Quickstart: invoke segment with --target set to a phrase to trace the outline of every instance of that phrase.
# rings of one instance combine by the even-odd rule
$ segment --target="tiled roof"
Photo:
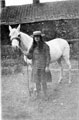
[[[13,24],[24,23],[28,23],[42,21],[51,20],[66,19],[73,19],[78,18],[79,20],[79,1],[64,1],[60,2],[55,2],[41,3],[36,5],[32,4],[25,5],[19,6],[10,6],[6,7],[2,10],[1,17],[1,24]]]

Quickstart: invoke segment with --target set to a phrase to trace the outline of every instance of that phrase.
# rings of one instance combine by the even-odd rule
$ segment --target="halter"
[[[13,41],[15,39],[19,41],[19,45],[21,41],[20,37],[15,37],[10,40]]]
[[[24,55],[24,52],[22,48],[20,47],[21,45],[21,38],[19,37],[15,37],[10,40],[13,41],[15,39],[19,41],[19,48]]]

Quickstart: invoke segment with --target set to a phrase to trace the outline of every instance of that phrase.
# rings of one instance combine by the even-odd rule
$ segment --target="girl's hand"
[[[23,50],[23,53],[26,57],[28,54],[28,52],[24,51]]]
[[[46,67],[45,70],[47,72],[49,72],[49,67]]]

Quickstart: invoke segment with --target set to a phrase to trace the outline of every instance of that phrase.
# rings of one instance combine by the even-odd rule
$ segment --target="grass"
[[[13,66],[8,66],[10,70],[10,72],[12,68],[13,72],[12,74],[6,74],[2,75],[1,81],[2,83],[1,100],[2,98],[2,116],[3,120],[64,120],[78,120],[79,106],[78,100],[79,102],[79,76],[78,61],[73,60],[71,61],[72,65],[72,69],[76,69],[72,71],[72,77],[71,75],[72,82],[70,86],[68,83],[68,71],[64,71],[64,76],[63,80],[61,84],[58,84],[59,75],[59,71],[56,70],[60,68],[59,67],[57,63],[53,63],[50,67],[51,70],[52,76],[52,83],[48,83],[48,96],[49,98],[46,102],[43,97],[43,93],[41,91],[41,95],[40,99],[35,99],[35,95],[33,95],[30,97],[29,98],[28,91],[27,83],[28,81],[27,72],[27,68],[21,64],[19,64],[19,67],[15,65]],[[63,61],[63,65],[65,69],[67,68],[64,62]],[[22,70],[18,72],[17,72],[18,70]],[[53,66],[53,69],[51,69],[52,68]]]

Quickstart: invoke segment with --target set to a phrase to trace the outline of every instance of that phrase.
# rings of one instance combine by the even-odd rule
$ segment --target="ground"
[[[79,76],[78,61],[74,60],[71,61],[72,65],[72,67],[71,78],[72,82],[69,86],[68,81],[69,77],[68,75],[68,71],[65,71],[66,67],[67,68],[65,64],[63,62],[64,70],[64,76],[63,80],[61,84],[58,84],[59,74],[59,67],[56,62],[50,66],[51,71],[52,75],[52,83],[48,83],[48,100],[44,100],[43,95],[42,91],[41,93],[41,97],[39,99],[35,99],[35,95],[32,95],[30,98],[28,94],[28,90],[27,83],[28,79],[26,71],[26,65],[25,67],[21,66],[22,70],[21,72],[16,72],[13,74],[2,75],[2,80],[1,78],[2,84],[2,105],[2,120],[78,120],[79,118]]]

